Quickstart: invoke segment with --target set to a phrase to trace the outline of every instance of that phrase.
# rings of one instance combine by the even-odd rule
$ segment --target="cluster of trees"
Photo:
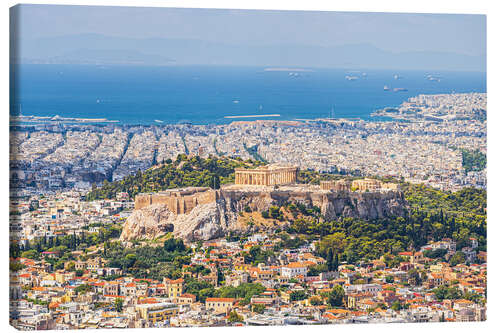
[[[321,295],[327,302],[331,307],[343,307],[345,302],[345,292],[342,286],[336,285],[330,291],[322,293]],[[290,301],[294,302],[303,300],[308,298],[309,296],[305,290],[296,290],[290,293]],[[320,297],[311,297],[310,301],[312,305],[319,305],[324,304]]]
[[[404,216],[392,217],[374,220],[369,220],[347,217],[342,217],[336,220],[326,220],[316,208],[310,207],[304,211],[310,215],[296,218],[291,222],[287,231],[292,234],[308,235],[322,237],[316,252],[327,259],[329,248],[340,256],[339,260],[354,263],[361,259],[375,259],[386,253],[395,253],[424,245],[430,241],[445,238],[450,238],[456,241],[458,250],[469,245],[469,237],[478,239],[480,251],[486,249],[486,191],[480,189],[468,188],[455,192],[445,192],[422,185],[404,184],[403,189],[409,208]],[[426,253],[431,256],[442,256],[442,253]],[[291,209],[289,204],[286,209]]]
[[[445,249],[437,249],[433,250],[425,250],[423,253],[424,256],[431,259],[444,258],[448,251]]]
[[[445,299],[466,299],[478,303],[482,298],[477,294],[470,293],[466,292],[464,293],[459,289],[455,286],[447,286],[443,285],[436,288],[432,290],[438,300],[441,301]]]
[[[321,210],[318,206],[313,206],[309,207],[301,203],[297,202],[298,203],[291,203],[286,206],[289,212],[290,211],[294,218],[296,218],[300,215],[305,216],[317,217],[320,216]]]
[[[308,295],[305,290],[294,290],[290,295],[290,301],[294,302],[303,300],[308,298]]]
[[[224,286],[216,290],[213,285],[207,282],[188,277],[185,280],[185,292],[190,293],[196,296],[198,301],[205,302],[207,297],[219,297],[240,298],[242,304],[249,304],[252,296],[261,294],[266,288],[262,285],[258,283],[244,283],[237,287],[228,286]]]
[[[342,286],[338,285],[335,285],[330,292],[328,292],[322,296],[326,296],[328,304],[333,307],[342,307],[344,304],[345,292]]]
[[[278,234],[278,236],[280,240],[275,249],[277,251],[280,249],[286,248],[291,249],[296,249],[308,243],[303,235],[293,235],[293,237],[288,233],[283,231]]]
[[[184,265],[190,263],[190,259],[191,249],[186,247],[181,239],[170,238],[165,241],[163,246],[159,246],[153,247],[148,245],[126,248],[119,242],[108,242],[104,243],[103,257],[108,260],[107,266],[121,268],[124,273],[129,273],[138,278],[146,278],[161,279],[165,276],[172,278],[178,278],[182,276],[180,268]]]
[[[324,264],[319,264],[317,265],[309,266],[307,274],[309,276],[316,276],[323,272],[325,272],[329,271],[329,269],[328,265]]]
[[[244,317],[240,315],[235,311],[237,310],[234,310],[230,312],[228,316],[228,321],[232,323],[241,322],[245,321],[244,320]]]
[[[88,284],[82,284],[78,286],[73,290],[78,294],[84,294],[88,292],[92,291],[92,286]]]
[[[66,261],[74,259],[71,252],[78,250],[85,250],[91,247],[116,238],[121,234],[121,226],[112,224],[101,227],[98,232],[94,233],[84,232],[79,235],[73,233],[68,235],[52,237],[40,237],[31,242],[27,240],[23,245],[16,243],[10,243],[10,256],[13,258],[21,257],[39,260],[44,251],[54,252],[54,255],[45,259],[49,262],[57,269],[63,268]]]
[[[475,171],[481,171],[485,169],[487,160],[486,154],[483,153],[479,150],[474,150],[460,149],[462,156],[462,166],[466,172]]]
[[[306,184],[319,185],[321,180],[322,181],[333,180],[338,180],[345,177],[339,174],[323,173],[319,173],[315,171],[309,170],[299,170],[297,177],[297,182],[299,183]]]
[[[234,169],[238,167],[251,168],[264,164],[262,162],[251,160],[234,159],[223,157],[209,157],[205,159],[195,156],[190,158],[184,154],[180,154],[175,161],[168,160],[163,164],[147,170],[143,172],[139,171],[132,175],[127,176],[123,180],[112,182],[104,181],[101,187],[93,186],[92,190],[86,195],[87,201],[116,198],[116,193],[123,192],[127,192],[132,199],[137,193],[149,192],[155,192],[168,189],[181,187],[194,186],[217,188],[222,184],[234,182]]]
[[[243,252],[243,254],[244,260],[246,264],[251,264],[256,265],[260,263],[266,263],[269,257],[275,256],[274,255],[273,251],[265,251],[259,246],[252,246],[247,252]]]
[[[261,212],[262,217],[268,219],[266,218],[271,218],[276,219],[282,221],[284,220],[284,216],[282,211],[281,211],[280,207],[276,206],[272,206],[267,210],[265,210]]]
[[[336,271],[338,270],[339,262],[339,257],[338,253],[336,253],[334,254],[333,248],[329,248],[327,251],[326,261],[328,262],[326,264],[328,271]]]

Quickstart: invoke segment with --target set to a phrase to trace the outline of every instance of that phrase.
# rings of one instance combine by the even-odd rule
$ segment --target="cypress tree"
[[[327,262],[328,270],[331,271],[334,269],[333,264],[334,264],[333,261],[334,260],[333,249],[330,247],[327,252]]]
[[[333,264],[333,270],[336,271],[338,270],[339,262],[339,256],[337,252],[335,255],[335,258]]]

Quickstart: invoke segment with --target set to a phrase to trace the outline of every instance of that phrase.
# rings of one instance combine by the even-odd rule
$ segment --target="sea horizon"
[[[177,124],[188,123],[200,125],[225,124],[239,120],[285,120],[331,118],[358,118],[366,121],[383,120],[369,115],[376,110],[388,107],[396,107],[409,98],[422,94],[486,93],[486,73],[465,71],[444,71],[352,69],[276,66],[213,66],[201,65],[179,66],[104,65],[18,64],[11,67],[13,82],[11,96],[10,116],[51,117],[105,119],[128,125]]]

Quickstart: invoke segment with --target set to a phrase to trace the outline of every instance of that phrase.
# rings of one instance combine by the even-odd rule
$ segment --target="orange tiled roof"
[[[207,297],[206,302],[223,302],[225,303],[229,302],[233,302],[236,300],[233,298],[217,298],[213,297],[215,298],[208,298]]]

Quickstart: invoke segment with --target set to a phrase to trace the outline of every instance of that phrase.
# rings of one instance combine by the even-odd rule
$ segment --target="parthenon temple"
[[[260,185],[269,186],[296,183],[297,177],[298,167],[284,166],[272,164],[271,165],[261,166],[255,169],[251,169],[235,168],[235,185]]]

